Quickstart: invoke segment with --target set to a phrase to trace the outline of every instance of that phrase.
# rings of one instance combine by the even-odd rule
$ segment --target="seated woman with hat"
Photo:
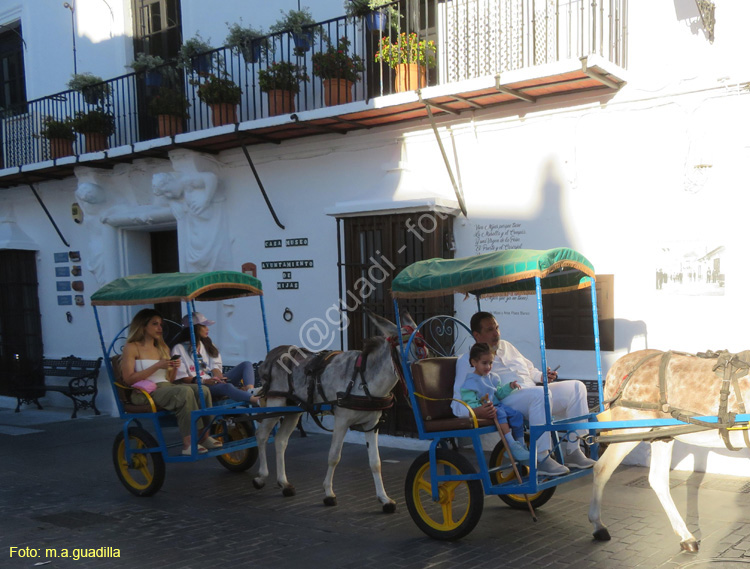
[[[200,368],[202,384],[208,386],[213,400],[225,397],[237,401],[246,402],[256,405],[259,398],[253,395],[251,390],[254,386],[254,372],[251,362],[245,361],[235,366],[227,375],[223,375],[223,366],[220,353],[209,337],[209,326],[216,323],[206,318],[202,313],[193,312],[193,325],[196,344],[197,357]],[[176,380],[186,383],[194,383],[197,376],[190,338],[189,320],[187,314],[182,320],[183,329],[178,335],[171,353],[180,356],[180,364],[176,371]]]

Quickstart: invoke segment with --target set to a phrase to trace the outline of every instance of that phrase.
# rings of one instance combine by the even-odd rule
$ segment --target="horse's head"
[[[400,348],[400,342],[407,343],[411,335],[418,327],[418,326],[407,311],[400,312],[402,324],[401,328],[397,327],[394,323],[385,318],[375,314],[365,309],[365,312],[368,316],[370,320],[382,335],[386,337],[394,348]],[[426,345],[424,339],[418,331],[409,351],[408,358],[410,363],[428,356]]]

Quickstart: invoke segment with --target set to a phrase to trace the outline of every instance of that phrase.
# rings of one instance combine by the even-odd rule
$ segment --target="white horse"
[[[269,408],[289,405],[334,402],[334,425],[328,460],[328,470],[323,484],[325,493],[324,504],[330,506],[336,505],[336,498],[332,485],[334,471],[340,460],[345,434],[349,428],[356,427],[364,431],[371,471],[374,479],[377,497],[386,513],[394,512],[397,504],[386,494],[382,480],[377,428],[383,409],[391,398],[390,394],[400,377],[396,368],[399,364],[398,352],[393,345],[393,340],[398,338],[399,329],[386,319],[367,313],[371,320],[383,335],[367,340],[363,351],[332,352],[325,357],[294,346],[281,346],[273,349],[259,367],[259,374],[262,381],[265,404]],[[284,496],[294,496],[295,490],[286,478],[284,454],[290,437],[302,413],[286,415],[275,437],[277,480]],[[266,442],[279,417],[264,419],[256,432],[259,454],[259,472],[253,483],[256,488],[262,488],[269,473],[266,452]],[[402,320],[406,326],[417,327],[409,315],[404,313]],[[311,373],[310,366],[323,369],[317,373]]]
[[[604,397],[606,402],[612,400],[607,420],[618,421],[661,418],[716,417],[725,424],[731,424],[731,413],[744,413],[744,404],[750,396],[750,378],[747,373],[750,352],[743,352],[732,358],[732,354],[723,353],[720,357],[707,358],[653,350],[643,350],[625,356],[616,362],[607,375]],[[675,533],[681,538],[681,549],[697,553],[699,546],[677,509],[670,494],[669,475],[674,439],[693,445],[734,450],[747,445],[747,431],[731,431],[715,428],[692,433],[679,434],[680,430],[669,432],[667,427],[661,427],[659,434],[665,439],[653,440],[647,436],[645,440],[651,443],[651,459],[649,481],[668,517]],[[601,506],[604,487],[617,466],[640,440],[611,443],[594,467],[593,495],[589,511],[589,519],[594,526],[594,539],[603,541],[610,540],[610,534],[601,520]],[[644,433],[652,429],[611,430],[612,437],[621,435],[625,438],[636,433]],[[684,431],[692,427],[675,427]]]

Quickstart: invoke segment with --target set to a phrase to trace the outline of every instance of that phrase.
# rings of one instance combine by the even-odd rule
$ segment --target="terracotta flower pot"
[[[65,139],[49,139],[50,149],[50,158],[55,159],[73,155],[73,140]]]
[[[268,92],[269,116],[276,116],[295,112],[294,92],[281,90],[272,90]]]
[[[181,134],[183,131],[183,118],[172,115],[158,115],[157,119],[158,121],[158,131],[160,137],[171,137],[177,134]]]
[[[426,67],[415,64],[398,64],[395,68],[395,92],[404,92],[411,91],[427,86],[426,75]]]
[[[108,140],[108,136],[100,133],[95,133],[83,133],[85,138],[85,142],[86,152],[95,152],[107,150],[109,147]]]
[[[219,103],[215,104],[211,104],[212,119],[213,127],[222,126],[228,124],[234,124],[238,122],[237,113],[237,107],[235,104],[227,103]]]
[[[344,79],[323,79],[324,91],[324,99],[326,106],[332,106],[351,102],[353,98],[352,93],[352,89],[354,82]]]

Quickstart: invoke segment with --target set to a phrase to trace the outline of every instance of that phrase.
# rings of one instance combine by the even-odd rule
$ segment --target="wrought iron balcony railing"
[[[154,99],[171,98],[172,106],[184,98],[189,116],[173,121],[181,133],[205,130],[224,120],[230,123],[261,120],[279,113],[289,114],[292,110],[272,101],[267,93],[269,73],[284,66],[309,77],[309,81],[299,81],[299,92],[294,95],[294,112],[330,107],[333,115],[339,102],[331,99],[323,78],[317,75],[322,64],[334,78],[354,72],[362,79],[337,90],[356,102],[396,92],[401,80],[395,63],[417,60],[427,64],[418,74],[421,82],[407,89],[456,82],[595,54],[623,68],[627,67],[627,0],[399,0],[366,17],[336,18],[307,27],[300,37],[288,32],[266,36],[245,52],[225,46],[193,59],[189,69],[166,65],[149,72],[125,74],[91,87],[83,92],[66,91],[0,110],[2,133],[2,167],[13,167],[58,157],[60,149],[45,137],[45,121],[78,122],[77,131],[67,152],[78,154],[108,146],[125,146],[161,136]],[[214,99],[239,88],[238,103],[217,111],[203,100],[212,87]],[[87,121],[103,133],[101,138],[83,132]],[[339,53],[341,39],[348,43],[346,54]]]

